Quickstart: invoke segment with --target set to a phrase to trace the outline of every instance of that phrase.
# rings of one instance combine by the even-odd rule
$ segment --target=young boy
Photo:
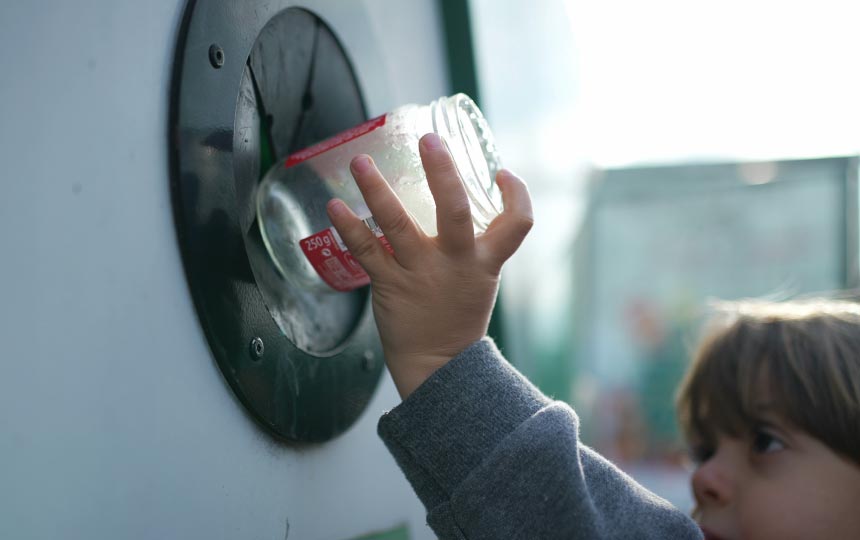
[[[369,158],[361,155],[352,161],[352,172],[367,204],[392,247],[392,255],[342,201],[329,202],[329,216],[348,248],[371,277],[373,308],[389,371],[404,402],[382,417],[377,430],[429,512],[427,520],[440,539],[675,539],[701,539],[702,533],[692,520],[643,488],[578,440],[578,419],[572,409],[543,395],[502,358],[495,346],[485,337],[503,263],[515,252],[532,226],[531,202],[525,184],[511,173],[502,170],[495,179],[503,194],[504,210],[483,234],[475,236],[467,197],[451,157],[437,135],[426,135],[418,145],[437,210],[438,237],[427,237],[413,222]]]
[[[503,262],[515,252],[532,225],[529,194],[523,182],[505,170],[497,176],[506,208],[483,235],[474,237],[467,198],[450,157],[437,137],[425,135],[419,147],[437,208],[438,237],[428,238],[415,225],[366,155],[353,160],[353,174],[372,212],[394,249],[393,256],[339,200],[329,203],[330,217],[350,249],[372,278],[374,310],[389,370],[404,402],[381,418],[378,431],[428,510],[428,522],[441,539],[701,538],[702,532],[691,520],[640,486],[578,440],[578,418],[568,406],[545,397],[506,362],[485,335]],[[845,303],[769,305],[740,304],[730,324],[704,342],[682,386],[678,405],[682,423],[700,463],[692,479],[699,519],[709,540],[800,539],[860,539],[860,307]]]
[[[809,301],[802,303],[774,303],[746,302],[724,305],[723,313],[728,317],[704,340],[682,384],[678,401],[679,419],[698,463],[692,481],[697,507],[694,513],[708,539],[860,539],[860,305],[844,302]]]

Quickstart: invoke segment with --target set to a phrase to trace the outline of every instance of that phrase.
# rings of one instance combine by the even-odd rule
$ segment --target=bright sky
[[[858,152],[860,145],[860,72],[858,62],[857,22],[860,18],[860,2],[840,0],[795,1],[749,0],[694,1],[686,0],[655,0],[648,2],[617,0],[565,0],[565,5],[576,57],[573,74],[579,94],[573,113],[589,133],[584,154],[601,164],[721,157],[759,158],[804,157]]]
[[[860,152],[860,48],[857,41],[860,2],[845,0],[783,1],[763,0],[653,0],[645,3],[640,0],[474,0],[473,9],[484,104],[502,146],[515,162],[539,159],[546,173],[569,176],[572,162],[583,161],[603,166],[687,160],[742,159],[806,157]]]

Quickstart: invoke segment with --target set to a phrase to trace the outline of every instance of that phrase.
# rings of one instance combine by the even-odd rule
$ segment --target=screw
[[[260,337],[256,337],[251,340],[250,345],[250,351],[254,359],[257,360],[261,359],[263,357],[265,350],[263,341]]]
[[[366,371],[372,371],[375,366],[375,355],[373,351],[368,349],[364,352],[362,362],[362,368]]]
[[[225,58],[224,52],[222,48],[216,44],[212,44],[209,49],[209,59],[211,64],[215,69],[219,69],[223,66]]]

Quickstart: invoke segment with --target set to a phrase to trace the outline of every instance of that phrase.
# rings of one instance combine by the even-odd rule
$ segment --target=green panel
[[[350,540],[410,540],[409,530],[407,525],[403,525],[391,530],[373,533],[352,539]]]
[[[451,83],[451,94],[461,92],[470,96],[477,105],[481,106],[473,39],[470,13],[468,0],[438,0],[443,19],[449,76]],[[501,297],[499,297],[494,308],[487,334],[494,339],[499,348],[504,351],[505,347],[503,324],[503,313]]]
[[[259,131],[260,151],[260,161],[259,176],[258,180],[262,180],[264,176],[270,169],[275,161],[274,145],[272,141],[272,119],[271,115],[267,113],[254,72],[250,70],[251,62],[249,57],[247,63],[252,83],[260,121]]]
[[[450,79],[453,92],[463,92],[470,96],[480,108],[480,98],[477,78],[477,74],[470,19],[469,4],[467,0],[440,0],[440,5],[444,27]]]

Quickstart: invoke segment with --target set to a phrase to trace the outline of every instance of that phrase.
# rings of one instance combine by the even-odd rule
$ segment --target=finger
[[[386,268],[390,255],[378,239],[362,220],[358,218],[344,202],[338,199],[333,199],[327,203],[327,212],[331,221],[350,253],[366,271],[373,281]]]
[[[430,190],[435,200],[438,236],[442,246],[455,252],[474,248],[474,231],[470,206],[466,191],[451,155],[439,136],[435,134],[427,134],[420,140],[419,149],[422,161],[427,177]]]
[[[366,155],[359,155],[351,161],[350,168],[354,178],[374,219],[381,229],[390,243],[397,257],[409,257],[412,252],[418,248],[418,242],[422,234],[418,227],[404,208],[401,202],[379,171],[370,157]]]
[[[532,227],[534,222],[531,200],[526,183],[508,170],[500,170],[496,177],[496,182],[501,189],[504,207],[503,212],[495,218],[480,239],[482,245],[499,266],[515,253]]]

